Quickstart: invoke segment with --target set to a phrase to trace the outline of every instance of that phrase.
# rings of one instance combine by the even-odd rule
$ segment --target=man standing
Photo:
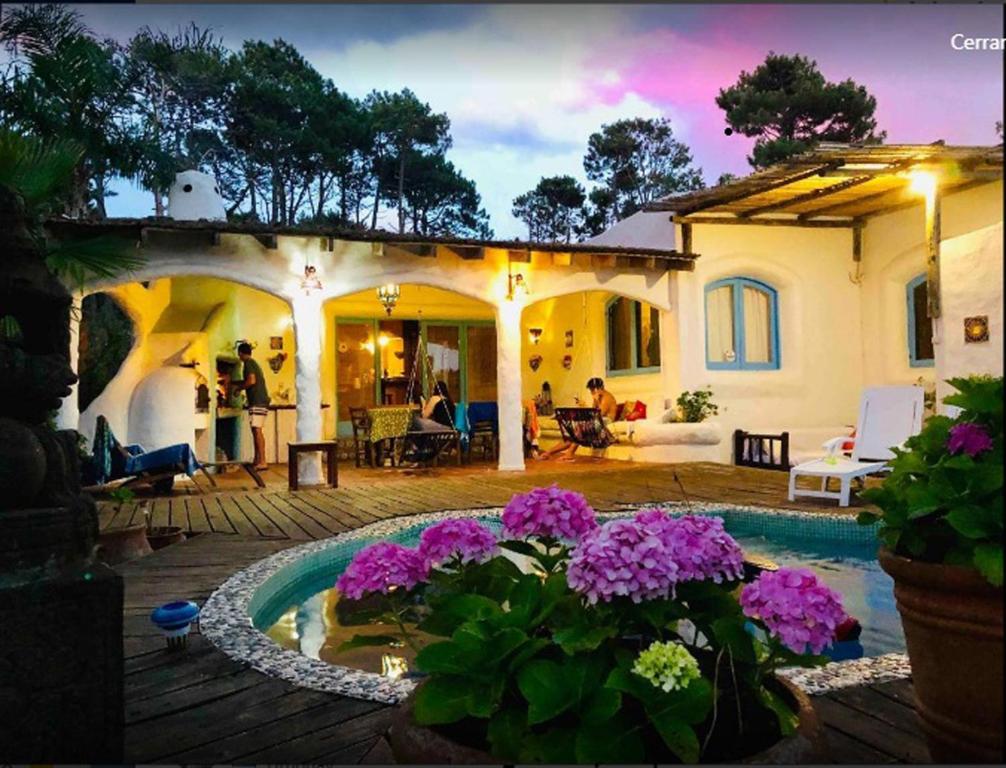
[[[265,457],[264,427],[270,401],[263,372],[260,366],[252,357],[252,346],[244,341],[238,347],[238,355],[243,364],[243,382],[234,384],[234,390],[245,390],[249,412],[249,419],[253,438],[254,452],[253,464],[256,470],[269,469]]]

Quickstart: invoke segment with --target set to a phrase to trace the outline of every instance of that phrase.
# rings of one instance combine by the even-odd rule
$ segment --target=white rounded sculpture
[[[129,442],[140,444],[148,451],[181,443],[193,444],[195,437],[195,415],[194,401],[197,375],[192,368],[171,366],[155,369],[143,378],[133,391],[129,406]]]
[[[223,200],[219,193],[219,188],[213,176],[196,170],[188,170],[177,174],[168,194],[168,212],[170,217],[176,220],[197,220],[226,221],[226,212]]]

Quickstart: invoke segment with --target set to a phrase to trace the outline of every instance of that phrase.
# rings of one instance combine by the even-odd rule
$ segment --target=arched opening
[[[133,321],[109,293],[99,292],[84,297],[81,304],[79,339],[78,383],[77,392],[79,411],[84,412],[118,373],[135,343],[135,333]]]
[[[530,304],[524,310],[522,324],[524,400],[546,401],[550,397],[554,404],[573,406],[578,400],[589,404],[585,384],[591,378],[600,377],[619,402],[646,400],[648,408],[659,409],[663,406],[662,378],[664,349],[668,340],[662,337],[661,327],[665,312],[652,304],[632,297],[606,291],[587,291],[546,299]]]
[[[497,402],[497,349],[494,308],[490,304],[443,288],[409,283],[399,286],[399,294],[389,312],[379,299],[376,287],[327,301],[324,306],[325,335],[322,364],[323,393],[334,398],[335,407],[330,417],[326,414],[325,433],[345,437],[352,436],[351,410],[408,406],[429,395],[435,382],[443,381],[459,409],[454,420],[460,422],[469,403]]]
[[[266,441],[266,460],[270,463],[285,461],[285,441],[295,439],[294,372],[295,343],[290,306],[280,298],[237,282],[213,277],[178,275],[108,287],[83,299],[79,346],[78,373],[81,381],[79,429],[90,442],[98,416],[105,416],[113,433],[121,444],[140,443],[147,451],[187,442],[201,462],[251,461],[253,446],[243,394],[236,397],[230,385],[244,376],[236,348],[239,341],[251,343],[254,357],[263,371],[271,406],[263,430]]]

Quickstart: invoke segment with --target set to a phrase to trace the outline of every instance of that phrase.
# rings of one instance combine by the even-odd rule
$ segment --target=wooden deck
[[[598,511],[629,503],[693,500],[857,514],[863,508],[855,505],[841,511],[835,502],[801,497],[796,502],[787,502],[787,474],[780,472],[707,463],[670,465],[582,459],[570,463],[530,462],[526,472],[501,472],[485,465],[440,468],[419,473],[406,470],[340,468],[340,487],[287,491],[285,465],[275,465],[263,474],[268,487],[259,490],[245,473],[224,475],[216,492],[199,494],[188,481],[169,497],[140,497],[119,507],[107,501],[100,502],[102,529],[144,522],[144,509],[149,509],[153,525],[175,525],[191,531],[237,534],[243,536],[306,540],[326,537],[376,520],[400,515],[448,509],[502,506],[517,492],[552,483],[583,493]]]
[[[600,510],[626,502],[660,501],[683,498],[674,473],[691,499],[787,507],[784,475],[705,464],[663,467],[602,463],[537,466],[526,474],[443,469],[430,476],[407,477],[394,472],[346,472],[340,489],[303,491],[292,494],[275,485],[257,493],[250,488],[226,487],[221,493],[152,500],[155,524],[175,523],[202,534],[118,568],[125,578],[126,763],[139,764],[391,763],[384,737],[391,709],[379,704],[305,690],[263,675],[229,659],[198,634],[191,635],[187,651],[171,654],[148,618],[153,607],[172,599],[194,599],[201,604],[228,575],[263,557],[307,539],[325,536],[383,518],[445,508],[504,504],[514,492],[550,481],[581,491]],[[912,706],[913,694],[908,681],[842,690],[817,699],[836,763],[926,763],[929,759]],[[103,526],[116,526],[135,521],[140,507],[132,504],[118,511],[107,505],[102,513]],[[800,504],[805,508],[834,510],[833,506]]]

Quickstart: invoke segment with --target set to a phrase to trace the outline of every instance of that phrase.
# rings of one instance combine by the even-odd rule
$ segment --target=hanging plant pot
[[[904,630],[919,714],[932,757],[936,763],[985,762],[1003,762],[1003,588],[991,586],[976,569],[915,561],[892,553],[883,547],[879,554],[880,566],[895,579],[894,593]]]

